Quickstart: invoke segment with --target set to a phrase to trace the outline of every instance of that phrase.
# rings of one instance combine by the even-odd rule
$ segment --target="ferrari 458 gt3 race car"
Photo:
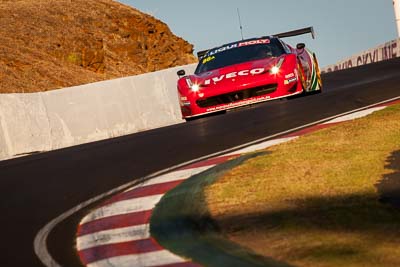
[[[317,59],[314,53],[306,48],[304,43],[300,43],[294,48],[282,41],[282,38],[309,33],[314,37],[313,27],[259,38],[243,40],[223,45],[219,47],[198,53],[199,62],[193,75],[186,75],[184,70],[178,71],[179,80],[177,84],[183,118],[188,119],[198,116],[234,108],[245,105],[312,92],[320,92],[322,88],[322,83]]]

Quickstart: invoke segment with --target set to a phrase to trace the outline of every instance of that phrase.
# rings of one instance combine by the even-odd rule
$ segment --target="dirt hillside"
[[[45,91],[70,86],[149,72],[171,67],[195,62],[192,45],[172,33],[166,24],[149,15],[142,13],[135,9],[111,0],[0,0],[0,93]]]

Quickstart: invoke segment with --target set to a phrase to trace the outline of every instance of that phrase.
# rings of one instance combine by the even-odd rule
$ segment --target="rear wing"
[[[306,34],[311,33],[313,39],[315,39],[315,33],[313,27],[306,27],[308,28],[304,28],[292,31],[281,33],[273,35],[274,36],[280,38],[284,38],[296,36]]]

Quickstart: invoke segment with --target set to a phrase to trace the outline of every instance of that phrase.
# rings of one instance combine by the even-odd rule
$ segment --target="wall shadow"
[[[385,168],[394,171],[388,175],[384,175],[382,179],[376,186],[380,195],[380,201],[383,203],[387,203],[392,205],[397,208],[400,208],[400,151],[394,151],[389,157],[386,162]]]
[[[361,260],[365,259],[366,266],[370,266],[371,260],[376,260],[373,255],[376,249],[380,248],[382,242],[387,242],[393,247],[400,246],[400,210],[396,209],[400,207],[400,151],[396,151],[389,156],[385,168],[392,172],[383,176],[381,182],[376,185],[380,196],[372,193],[342,195],[334,197],[318,196],[305,199],[291,199],[287,209],[272,210],[267,207],[259,212],[242,214],[226,214],[218,219],[219,230],[231,236],[241,236],[241,238],[256,238],[258,234],[265,235],[277,233],[283,234],[282,238],[292,239],[295,244],[296,239],[309,233],[315,233],[323,239],[327,236],[351,236],[348,242],[341,240],[336,243],[325,243],[319,246],[307,245],[299,250],[294,248],[289,252],[300,258],[304,256],[319,261],[330,259],[334,261],[341,257],[357,258]],[[369,246],[353,246],[354,243],[365,241]],[[396,261],[393,266],[400,266],[400,260]]]

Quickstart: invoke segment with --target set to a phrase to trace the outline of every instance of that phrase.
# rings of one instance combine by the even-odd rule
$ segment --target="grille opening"
[[[277,83],[268,85],[237,91],[208,98],[201,100],[197,100],[196,102],[199,107],[204,108],[218,105],[223,104],[227,104],[243,100],[250,98],[268,94],[273,93],[277,88]]]

